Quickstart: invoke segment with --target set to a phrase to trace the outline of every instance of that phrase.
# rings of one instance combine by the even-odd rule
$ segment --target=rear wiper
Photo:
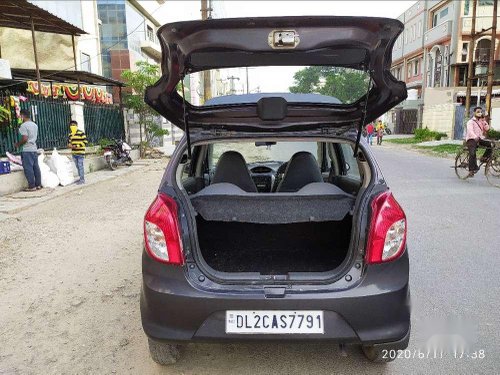
[[[367,112],[367,108],[369,97],[370,92],[372,84],[372,72],[370,72],[370,78],[368,84],[366,96],[364,106],[362,119],[359,124],[358,126],[358,130],[354,151],[354,158],[357,158],[357,155],[360,141],[362,132],[362,128],[364,125],[366,120]]]

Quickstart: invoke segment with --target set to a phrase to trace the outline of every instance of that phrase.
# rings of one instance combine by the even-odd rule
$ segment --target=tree
[[[145,137],[145,145],[149,146],[154,138],[163,136],[168,134],[168,130],[162,128],[159,114],[147,104],[144,101],[145,92],[147,87],[153,85],[159,78],[159,70],[157,65],[151,64],[145,61],[136,62],[136,71],[127,70],[121,73],[122,78],[131,91],[124,94],[124,103],[127,108],[132,109],[138,118],[140,134],[140,153],[143,157],[143,128]]]
[[[294,75],[294,85],[289,88],[291,93],[315,93],[334,97],[338,99],[343,103],[351,103],[357,100],[366,94],[369,77],[368,73],[353,69],[336,67],[311,66],[297,71]]]

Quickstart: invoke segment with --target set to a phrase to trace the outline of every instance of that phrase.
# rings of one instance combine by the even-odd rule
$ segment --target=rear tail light
[[[149,255],[156,260],[164,263],[182,265],[184,261],[182,253],[182,243],[180,237],[179,226],[177,216],[177,205],[171,197],[160,193],[156,198],[149,208],[144,219],[144,237],[146,249]]]
[[[390,192],[385,192],[375,197],[371,204],[372,211],[372,215],[366,254],[366,262],[372,264],[385,262],[393,260],[399,257],[403,252],[405,247],[407,230],[405,213]]]

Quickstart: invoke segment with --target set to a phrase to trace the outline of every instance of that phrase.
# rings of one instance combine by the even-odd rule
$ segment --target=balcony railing
[[[493,16],[480,16],[475,18],[477,19],[476,20],[475,31],[478,32],[484,29],[488,29],[488,28],[492,27]],[[472,17],[463,17],[462,20],[462,33],[470,34],[471,33],[472,23]],[[500,24],[500,17],[497,17],[497,23]]]
[[[448,20],[434,27],[426,32],[425,31],[424,38],[424,44],[426,45],[431,44],[443,38],[450,36],[452,31],[452,21]]]

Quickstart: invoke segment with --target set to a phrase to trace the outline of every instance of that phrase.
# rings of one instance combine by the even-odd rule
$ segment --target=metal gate
[[[124,121],[122,113],[119,106],[104,105],[85,103],[84,108],[85,130],[89,142],[96,144],[103,138],[112,139],[124,139]]]
[[[20,102],[20,108],[29,110],[33,121],[38,124],[38,130],[37,147],[45,149],[67,147],[68,127],[71,116],[70,103],[66,100],[47,98],[41,98],[29,95],[28,100],[24,102]],[[16,152],[14,145],[19,139],[19,128],[20,124],[17,118],[14,107],[10,105],[10,95],[0,96],[2,105],[5,105],[11,112],[10,120],[6,120],[0,124],[0,155],[5,155],[6,151]]]
[[[396,109],[396,121],[394,130],[396,134],[413,134],[415,129],[417,128],[418,122],[418,109]]]
[[[463,138],[464,134],[464,123],[465,107],[464,105],[460,105],[455,107],[455,116],[454,129],[453,138],[457,140]]]

